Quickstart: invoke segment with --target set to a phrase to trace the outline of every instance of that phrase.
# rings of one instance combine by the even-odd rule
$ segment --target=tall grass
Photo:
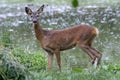
[[[29,72],[40,72],[42,69],[43,71],[46,70],[46,63],[47,65],[45,58],[41,53],[41,52],[30,53],[27,51],[23,49],[18,48],[10,49],[6,48],[2,50],[0,50],[0,74],[1,78],[0,79],[5,80],[11,79],[14,80],[26,80],[28,75],[29,75]],[[27,80],[31,80],[33,79],[29,79]]]

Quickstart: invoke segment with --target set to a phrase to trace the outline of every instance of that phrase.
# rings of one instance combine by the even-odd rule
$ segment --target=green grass
[[[27,75],[29,75],[29,72],[40,72],[42,70],[46,70],[46,67],[47,63],[44,56],[40,51],[32,53],[30,53],[26,50],[20,48],[8,49],[7,48],[5,49],[0,50],[0,73],[1,79],[4,78],[4,80],[12,79],[13,80],[20,80],[18,79],[22,80],[26,79]],[[28,79],[31,80],[33,79]]]
[[[57,71],[48,72],[46,71],[42,71],[38,73],[31,73],[32,76],[29,77],[33,80],[39,79],[40,80],[119,80],[120,76],[119,78],[120,72],[120,71],[117,71],[117,72],[114,70],[110,70],[102,68],[102,66],[101,66],[98,68],[91,67],[88,69],[83,69],[82,73],[81,71],[79,72],[78,70],[77,72],[71,69],[72,70],[65,69],[61,72]]]
[[[21,49],[17,48],[19,49],[13,49],[11,52],[18,61],[21,65],[22,64],[26,67],[27,67],[29,71],[38,71],[42,69],[44,69],[42,70],[46,69],[47,61],[46,63],[45,57],[42,52],[38,51],[33,53],[29,53],[27,50]]]
[[[57,69],[54,68],[50,71],[44,69],[45,67],[44,63],[39,62],[42,61],[44,62],[44,59],[42,55],[40,55],[44,53],[40,52],[39,52],[31,54],[31,53],[29,54],[25,49],[15,48],[10,52],[10,50],[2,50],[2,51],[0,55],[0,63],[2,59],[2,64],[0,64],[0,79],[4,78],[4,80],[8,79],[15,80],[119,80],[120,76],[120,65],[115,63],[109,64],[111,63],[105,64],[102,63],[99,67],[96,67],[89,65],[88,68],[75,67],[64,65],[61,72]],[[33,63],[33,67],[32,65]],[[54,66],[56,66],[55,64]],[[43,65],[43,69],[42,67]],[[2,74],[2,78],[1,77]]]
[[[55,5],[72,5],[72,0],[3,0],[5,1],[0,1],[0,3],[4,4],[2,3],[13,4],[19,4],[17,3],[22,4],[29,3],[38,4],[42,4]],[[120,3],[120,1],[118,0],[78,0],[79,7],[80,6],[86,6],[91,5],[95,5],[99,6],[97,5],[101,6],[102,5],[103,6],[104,4],[104,6],[117,4]]]

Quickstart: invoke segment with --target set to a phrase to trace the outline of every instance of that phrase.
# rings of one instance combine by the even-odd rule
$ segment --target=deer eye
[[[36,16],[39,17],[39,15]]]

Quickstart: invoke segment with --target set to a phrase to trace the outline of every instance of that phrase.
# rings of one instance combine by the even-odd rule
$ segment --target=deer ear
[[[25,12],[29,15],[31,15],[32,14],[32,10],[30,8],[26,7],[25,8]]]
[[[38,14],[39,14],[43,11],[44,5],[43,5],[37,10]]]

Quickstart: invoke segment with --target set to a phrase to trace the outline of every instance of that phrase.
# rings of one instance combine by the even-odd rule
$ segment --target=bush
[[[4,49],[6,50],[1,51],[0,54],[0,80],[9,80],[7,79],[16,80],[25,80],[25,75],[26,71],[25,67],[18,62],[10,52],[11,51]]]
[[[46,69],[46,65],[47,63],[45,59],[45,57],[40,51],[32,53],[29,53],[28,51],[21,49],[15,49],[13,50],[12,51],[13,55],[17,58],[18,61],[26,67],[28,67],[26,68],[30,71],[40,71],[42,69]]]
[[[0,51],[0,80],[9,80],[7,79],[16,80],[26,80],[27,76],[28,78],[29,72],[34,71],[32,72],[44,70],[46,69],[46,65],[47,63],[45,59],[45,58],[40,51],[39,51],[35,53],[28,53],[28,51],[18,48],[12,49],[6,49],[8,48],[5,49]]]

